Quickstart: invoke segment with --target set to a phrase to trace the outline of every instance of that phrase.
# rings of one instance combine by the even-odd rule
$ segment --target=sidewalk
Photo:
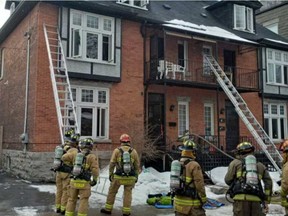
[[[11,175],[0,170],[0,215],[11,216],[59,216],[61,215],[54,212],[54,199],[55,195],[53,193],[45,192],[41,192],[37,187],[41,188],[49,187],[54,190],[55,184],[35,184],[18,178]],[[173,209],[157,209],[151,206],[147,205],[142,205],[140,206],[132,206],[132,216],[147,216],[173,215]],[[105,214],[100,213],[100,208],[104,205],[103,201],[103,195],[101,199],[99,194],[99,202],[95,202],[95,199],[90,205],[88,216],[104,216]],[[116,207],[113,211],[112,216],[122,216],[121,209]]]

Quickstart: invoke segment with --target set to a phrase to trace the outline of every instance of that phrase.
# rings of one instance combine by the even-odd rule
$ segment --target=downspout
[[[164,81],[164,104],[163,102],[164,109],[163,107],[164,111],[163,128],[163,139],[165,147],[166,145],[166,128],[167,130],[166,121],[166,106],[167,108],[166,104],[167,100],[166,99],[167,95],[165,94],[167,94],[167,90],[166,87],[167,89],[166,76],[166,72],[164,71],[165,76]],[[166,43],[167,39],[166,36],[166,32],[164,29],[164,68],[166,68]]]
[[[24,144],[23,150],[25,153],[27,149],[28,139],[27,125],[28,113],[28,105],[29,87],[29,81],[30,63],[30,39],[31,35],[30,31],[27,31],[24,35],[26,38],[27,36],[27,51],[26,68],[26,80],[25,97],[25,101],[24,122],[24,126],[23,133],[20,137],[23,144]]]
[[[264,66],[263,63],[263,56],[266,60],[266,50],[264,53],[264,56],[263,54],[263,47],[260,47],[258,50],[257,54],[258,64],[259,71],[258,75],[259,77],[258,81],[259,89],[260,90],[259,93],[261,94],[262,110],[262,123],[264,130],[267,130],[267,128],[265,128],[264,108],[264,89],[263,91],[264,85],[264,70],[266,71],[266,65],[266,61],[265,62],[265,67]],[[266,74],[265,72],[265,76]]]
[[[146,77],[147,79],[147,75],[146,54],[146,25],[147,21],[145,20],[142,24],[140,30],[141,35],[143,38],[143,51],[144,73],[144,77],[143,81],[144,87],[144,126],[146,130],[147,124],[147,104],[148,92],[149,82],[148,84]]]

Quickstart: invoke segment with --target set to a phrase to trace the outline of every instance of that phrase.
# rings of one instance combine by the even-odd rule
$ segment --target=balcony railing
[[[178,61],[172,59],[160,60],[152,60],[146,64],[146,80],[161,80],[180,81],[194,83],[198,83],[216,85],[216,78],[213,72],[206,62],[200,61],[190,61],[186,60]],[[235,67],[220,65],[228,77],[237,88],[254,89],[258,89],[258,75],[257,70],[249,69],[245,68]]]

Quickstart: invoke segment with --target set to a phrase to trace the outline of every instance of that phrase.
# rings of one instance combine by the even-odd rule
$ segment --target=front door
[[[225,104],[225,113],[226,125],[226,150],[229,151],[236,149],[237,144],[238,146],[239,138],[239,117],[233,105],[230,101],[226,101]]]
[[[149,130],[150,134],[149,134],[152,139],[158,139],[158,142],[155,144],[158,146],[164,146],[165,144],[163,133],[164,133],[164,96],[163,94],[149,93],[148,96],[148,126],[153,130]]]

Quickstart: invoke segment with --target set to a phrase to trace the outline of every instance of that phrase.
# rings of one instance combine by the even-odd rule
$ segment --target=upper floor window
[[[288,85],[288,52],[278,51],[280,50],[267,49],[267,83],[272,84]]]
[[[278,34],[278,29],[279,29],[278,27],[279,19],[274,19],[272,20],[271,20],[267,22],[263,23],[263,26],[267,28],[273,32],[277,34]]]
[[[0,81],[3,77],[4,71],[4,48],[0,49]]]
[[[183,135],[185,131],[189,130],[189,102],[185,101],[179,101],[178,104],[178,136],[182,136]]]
[[[103,62],[112,62],[114,55],[114,24],[115,22],[113,18],[105,16],[73,10],[71,11],[70,26],[70,57],[77,58],[84,60]]]
[[[125,4],[130,6],[142,8],[147,9],[146,7],[149,3],[149,0],[117,0],[117,3]]]
[[[253,15],[253,9],[245,6],[235,4],[234,7],[234,28],[238,30],[246,31],[250,32],[254,32],[254,27],[253,20],[254,22]]]

